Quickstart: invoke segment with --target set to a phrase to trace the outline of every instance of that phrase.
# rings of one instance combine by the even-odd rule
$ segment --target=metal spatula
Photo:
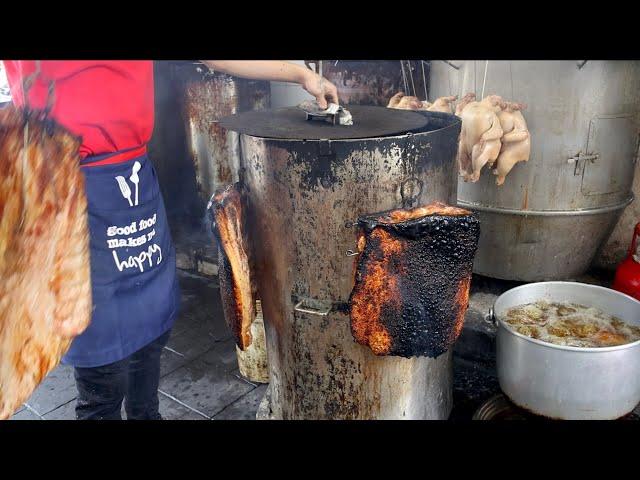
[[[316,100],[311,101],[305,101],[299,104],[297,107],[305,112],[307,120],[319,120],[328,122],[334,125],[353,125],[352,115],[342,107],[333,103],[329,103],[327,109],[321,110]]]
[[[130,188],[127,183],[125,178],[122,176],[118,176],[116,177],[115,177],[119,185],[122,194],[124,198],[126,198],[131,206],[133,206],[132,200],[131,199],[132,193]]]

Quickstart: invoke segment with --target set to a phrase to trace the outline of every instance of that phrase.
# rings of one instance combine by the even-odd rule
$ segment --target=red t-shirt
[[[154,122],[153,61],[46,61],[42,60],[41,72],[29,92],[28,102],[30,107],[40,109],[45,107],[50,79],[55,81],[55,101],[50,115],[73,133],[82,137],[81,157],[104,154],[143,146],[151,139]],[[21,80],[35,71],[36,61],[4,61],[13,103],[20,107],[25,103]]]

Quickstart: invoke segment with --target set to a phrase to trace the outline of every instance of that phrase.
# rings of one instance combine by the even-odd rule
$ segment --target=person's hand
[[[318,104],[321,109],[325,109],[328,107],[328,103],[332,103],[339,104],[337,89],[331,82],[310,70],[306,70],[306,74],[301,84],[301,85],[307,92],[315,97]]]

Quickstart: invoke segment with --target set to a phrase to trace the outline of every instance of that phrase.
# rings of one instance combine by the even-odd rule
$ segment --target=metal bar
[[[415,86],[413,75],[412,71],[411,62],[410,60],[407,60],[407,67],[409,72],[410,80],[411,78],[411,83],[413,90],[413,96],[416,97],[417,97],[417,92]]]
[[[318,309],[314,309],[304,308],[301,307],[304,302],[300,301],[294,306],[294,310],[299,312],[304,313],[321,316],[326,316],[330,312],[332,307],[331,306],[322,310]]]
[[[634,201],[633,193],[626,201],[619,204],[604,207],[588,209],[566,210],[526,210],[492,207],[480,205],[473,203],[458,200],[457,205],[462,208],[465,208],[482,212],[506,214],[525,216],[571,216],[592,215],[606,213],[619,210],[624,208]]]
[[[401,69],[403,78],[404,87],[404,91],[407,92],[408,92],[408,85],[406,77],[404,65],[402,60],[400,60]]]
[[[424,60],[420,60],[421,64],[423,81],[423,84],[425,92],[425,101],[429,102],[428,96],[428,92],[427,88],[425,71],[424,66]]]
[[[486,80],[487,76],[488,66],[489,61],[487,60],[485,64],[484,76],[483,78],[482,91],[481,98],[484,99],[484,95]]]
[[[578,155],[567,159],[567,162],[571,164],[575,163],[581,160],[590,161],[594,160],[599,159],[599,154],[589,154],[587,155]]]
[[[461,69],[460,68],[460,66],[457,66],[453,63],[447,60],[440,60],[443,62],[447,64],[453,68],[457,70]]]

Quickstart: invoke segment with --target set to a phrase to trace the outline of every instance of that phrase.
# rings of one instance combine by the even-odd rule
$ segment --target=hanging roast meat
[[[82,332],[90,323],[91,301],[87,203],[84,191],[84,179],[79,166],[79,140],[36,112],[23,112],[10,107],[0,111],[0,419],[8,418],[30,395],[43,378],[58,364],[74,337]]]
[[[439,97],[432,103],[426,101],[422,101],[418,98],[414,96],[407,96],[402,92],[398,92],[390,98],[387,107],[390,108],[408,110],[420,110],[433,111],[447,113],[453,113],[452,103],[457,99],[457,96],[451,96]]]
[[[414,210],[397,210],[360,218],[358,222],[360,227],[355,282],[350,299],[350,314],[352,334],[358,343],[369,346],[375,355],[395,355],[404,357],[421,356],[436,357],[448,350],[460,334],[468,301],[473,261],[479,237],[479,221],[474,213],[437,202]]]
[[[501,111],[502,98],[496,95],[489,95],[481,101],[467,101],[471,99],[466,95],[460,103],[465,105],[459,110],[462,121],[462,125],[459,142],[458,157],[459,170],[465,181],[478,182],[481,171],[485,164],[492,166],[498,157],[501,147],[501,138],[503,134],[500,121],[497,115]]]
[[[403,92],[399,92],[390,98],[386,108],[395,108],[399,110],[426,110],[430,112],[434,112],[453,113],[453,108],[452,104],[458,99],[458,95],[453,95],[446,97],[439,97],[432,103],[425,101],[424,102],[417,97],[406,96]]]
[[[255,290],[252,275],[250,252],[247,239],[245,235],[246,209],[240,183],[221,189],[212,196],[208,209],[213,225],[213,231],[218,242],[218,274],[223,310],[226,322],[233,333],[238,347],[243,351],[252,343],[251,326],[256,316],[255,303]]]
[[[521,103],[504,101],[500,96],[490,95],[479,102],[475,101],[475,94],[467,93],[456,106],[456,115],[462,118],[462,127],[459,141],[458,158],[459,170],[465,181],[475,182],[479,180],[481,170],[485,164],[494,167],[493,172],[497,176],[496,185],[502,185],[506,177],[517,162],[528,161],[530,154],[530,134],[525,120],[521,112],[527,106]]]
[[[418,110],[423,108],[423,102],[414,96],[407,96],[402,92],[398,92],[390,98],[387,107],[389,108],[409,110]]]

